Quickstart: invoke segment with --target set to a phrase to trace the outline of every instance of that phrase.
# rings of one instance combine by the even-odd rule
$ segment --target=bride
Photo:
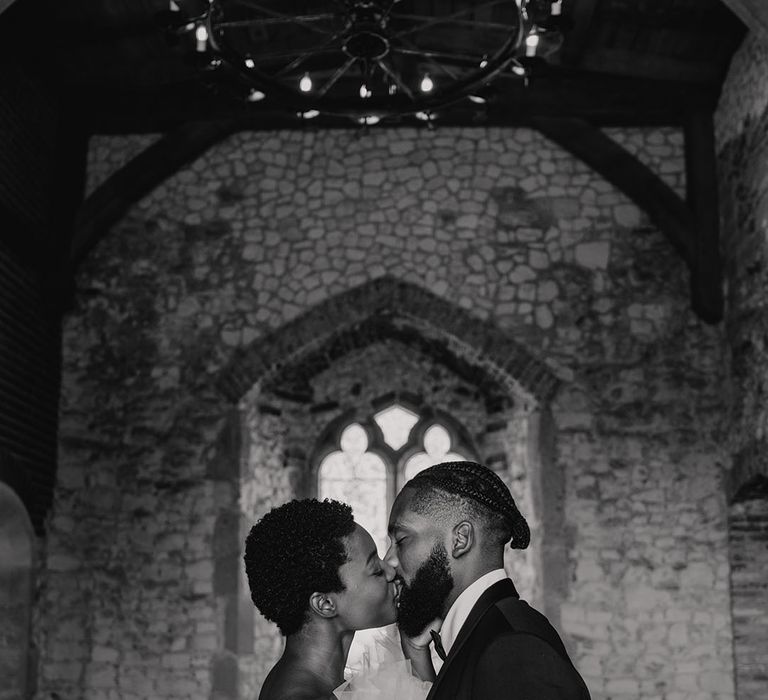
[[[332,500],[293,500],[272,510],[253,526],[247,538],[244,560],[253,602],[264,616],[275,623],[286,638],[284,652],[265,680],[258,700],[344,700],[371,699],[424,700],[435,675],[430,654],[430,625],[420,635],[409,637],[400,632],[403,663],[384,666],[375,672],[362,674],[345,684],[344,673],[348,652],[356,631],[389,625],[395,621],[400,586],[391,567],[379,557],[371,535],[353,520],[351,506]]]

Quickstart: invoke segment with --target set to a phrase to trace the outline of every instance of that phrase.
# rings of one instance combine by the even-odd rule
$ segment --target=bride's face
[[[394,576],[394,569],[379,558],[375,543],[369,533],[357,523],[355,529],[345,540],[348,559],[339,569],[339,576],[346,589],[336,594],[337,600],[337,610],[347,629],[360,630],[391,624],[395,621],[396,614]]]

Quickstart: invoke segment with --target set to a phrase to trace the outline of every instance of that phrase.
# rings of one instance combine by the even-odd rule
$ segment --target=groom
[[[395,568],[401,587],[398,602],[398,623],[406,635],[417,635],[435,618],[444,619],[440,634],[433,633],[436,650],[445,661],[429,694],[428,700],[590,700],[586,685],[571,662],[558,635],[545,617],[520,600],[512,581],[504,574],[503,563],[504,546],[523,549],[529,545],[530,532],[507,487],[494,472],[474,462],[446,462],[426,469],[408,482],[396,499],[389,520],[390,547],[384,559]]]

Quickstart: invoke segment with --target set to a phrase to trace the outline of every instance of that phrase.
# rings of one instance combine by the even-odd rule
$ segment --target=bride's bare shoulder
[[[283,693],[275,694],[270,693],[265,695],[262,691],[258,700],[336,700],[335,694],[319,694],[315,691],[311,689],[305,689],[293,688]]]
[[[336,700],[333,692],[329,693],[318,683],[318,679],[300,669],[276,666],[268,676],[261,690],[258,700]]]

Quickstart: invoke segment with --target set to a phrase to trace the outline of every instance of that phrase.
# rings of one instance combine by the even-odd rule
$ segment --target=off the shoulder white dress
[[[350,678],[333,692],[337,700],[425,700],[431,686],[431,682],[421,680],[411,672],[411,662],[404,658],[399,642],[389,631],[384,631],[373,638],[372,643],[368,644],[362,654],[358,667],[351,670]]]

